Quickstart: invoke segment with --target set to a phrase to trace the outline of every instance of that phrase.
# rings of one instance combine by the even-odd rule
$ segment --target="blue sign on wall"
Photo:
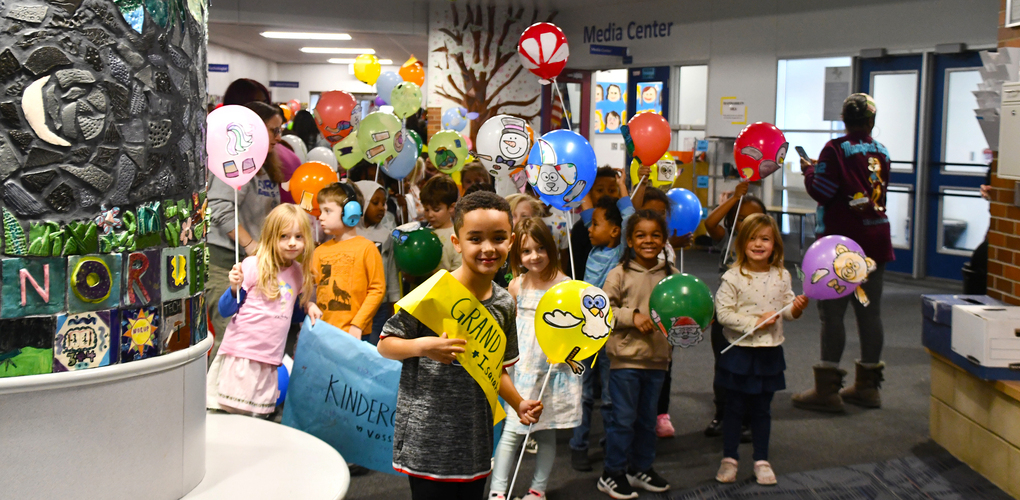
[[[299,88],[299,82],[295,81],[269,81],[269,87],[288,88]]]
[[[627,56],[627,47],[591,44],[590,47],[590,54],[597,55],[601,55],[618,56],[622,57]]]
[[[697,188],[708,188],[709,186],[709,177],[707,176],[697,176]]]
[[[229,71],[229,64],[208,64],[208,72],[220,72],[225,73]]]

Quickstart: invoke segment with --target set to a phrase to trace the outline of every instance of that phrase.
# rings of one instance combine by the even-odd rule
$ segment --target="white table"
[[[184,498],[191,500],[235,499],[242,498],[250,500],[292,498],[306,500],[335,500],[344,498],[349,487],[350,477],[346,463],[339,453],[324,442],[308,434],[286,426],[250,417],[221,414],[208,414],[206,421],[206,475],[202,482]]]

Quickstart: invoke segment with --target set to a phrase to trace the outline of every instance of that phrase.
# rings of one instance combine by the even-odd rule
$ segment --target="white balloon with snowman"
[[[497,177],[510,175],[521,170],[524,166],[526,158],[531,148],[531,141],[527,128],[527,123],[524,119],[508,115],[497,115],[486,121],[479,129],[475,141],[476,149],[475,156],[492,175]]]

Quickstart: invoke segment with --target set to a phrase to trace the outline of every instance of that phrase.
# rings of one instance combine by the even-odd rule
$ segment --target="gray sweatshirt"
[[[239,212],[239,224],[257,241],[260,237],[262,226],[268,213],[280,203],[279,187],[264,175],[258,175],[236,192]],[[207,243],[227,249],[233,250],[234,242],[227,233],[234,230],[234,189],[213,175],[208,190],[208,200],[211,225]]]

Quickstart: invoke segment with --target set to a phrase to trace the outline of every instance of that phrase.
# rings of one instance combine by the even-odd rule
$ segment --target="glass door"
[[[932,111],[928,173],[928,188],[925,193],[927,208],[926,275],[958,280],[962,279],[961,269],[974,250],[985,238],[990,223],[989,202],[980,196],[980,185],[984,184],[988,170],[988,145],[973,112],[978,106],[974,93],[982,79],[979,70],[982,64],[977,52],[935,55],[933,63]]]
[[[590,140],[588,127],[581,125],[590,123],[590,102],[591,72],[582,70],[564,70],[556,80],[556,84],[542,85],[541,133],[545,133],[551,130],[562,129],[570,129]],[[552,85],[558,85],[559,93],[553,93]]]
[[[916,218],[915,198],[918,173],[916,154],[917,150],[918,118],[923,60],[921,55],[905,55],[861,60],[858,84],[859,92],[869,93],[875,100],[877,108],[876,123],[873,132],[874,139],[884,145],[889,152],[892,167],[887,194],[886,212],[890,222],[890,228],[896,260],[887,265],[888,271],[913,274],[915,241],[913,224]]]

